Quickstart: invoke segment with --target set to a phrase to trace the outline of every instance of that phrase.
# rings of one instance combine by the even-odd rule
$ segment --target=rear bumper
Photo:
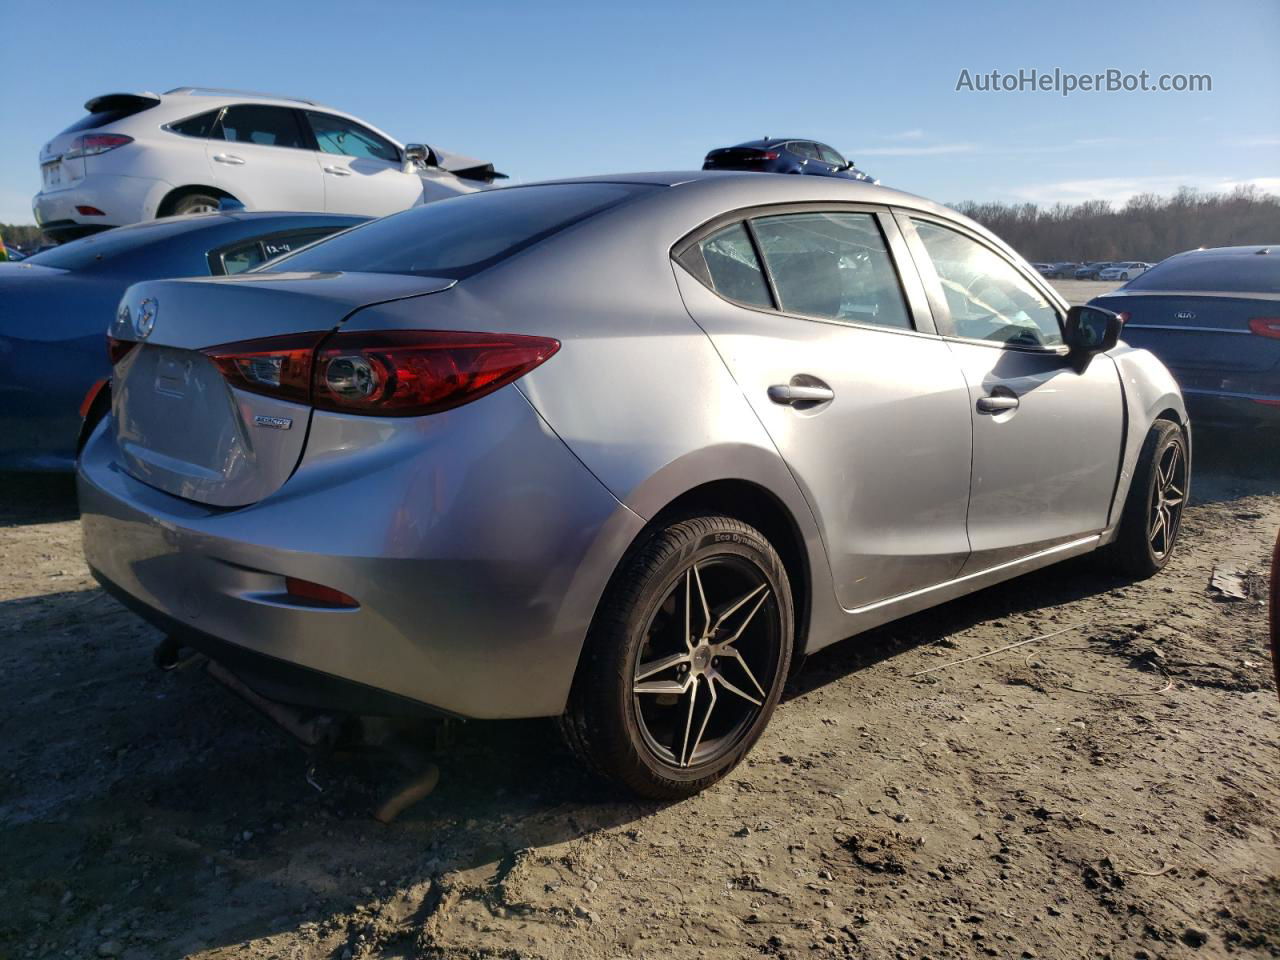
[[[148,620],[223,661],[263,696],[313,707],[376,713],[404,713],[427,709],[474,718],[549,716],[562,712],[587,628],[613,567],[644,521],[615,500],[542,422],[517,389],[507,388],[472,404],[434,417],[397,421],[315,414],[306,453],[295,474],[276,493],[249,507],[222,511],[171,496],[137,481],[121,468],[110,417],[95,432],[82,453],[78,476],[85,554],[94,576]],[[360,602],[356,609],[317,608],[288,597],[286,575],[336,588]]]
[[[66,187],[51,191],[41,191],[32,198],[33,212],[37,222],[47,234],[60,239],[155,218],[161,200],[173,188],[167,183],[158,179],[107,174],[90,174]],[[102,216],[86,216],[76,209],[81,205],[94,207],[104,212]]]
[[[1191,388],[1184,388],[1182,392],[1190,415],[1199,423],[1219,423],[1235,425],[1256,425],[1280,428],[1280,395],[1238,393]]]

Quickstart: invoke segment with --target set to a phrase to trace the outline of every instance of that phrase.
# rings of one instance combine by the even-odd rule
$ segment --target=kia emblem
[[[137,313],[134,318],[134,330],[136,337],[140,340],[146,339],[153,332],[158,312],[158,302],[153,298],[146,298],[139,304]]]
[[[1189,311],[1180,311],[1175,314],[1175,319],[1182,320],[1194,320],[1196,317],[1196,313]]]

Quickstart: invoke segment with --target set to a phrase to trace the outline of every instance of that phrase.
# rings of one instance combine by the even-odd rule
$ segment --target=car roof
[[[1181,252],[1172,256],[1179,258],[1215,259],[1227,259],[1241,256],[1256,255],[1274,255],[1280,257],[1280,243],[1268,245],[1249,245],[1202,248]]]
[[[828,177],[804,177],[762,172],[687,170],[627,173],[561,179],[500,188],[504,190],[519,190],[546,184],[597,183],[630,183],[663,186],[716,201],[724,210],[776,204],[799,203],[860,203],[909,208],[962,224],[1000,248],[1022,259],[1008,244],[977,222],[950,208],[923,197],[870,182]]]
[[[798,141],[823,145],[828,146],[823,142],[810,137],[768,137],[747,141],[732,145],[735,147],[750,147],[759,148],[771,146],[776,146],[785,143]]]

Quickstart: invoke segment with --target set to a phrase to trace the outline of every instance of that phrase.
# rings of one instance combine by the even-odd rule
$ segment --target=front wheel
[[[1152,424],[1140,453],[1122,515],[1117,539],[1108,548],[1113,565],[1121,572],[1136,579],[1149,577],[1163,569],[1173,554],[1189,489],[1189,462],[1186,435],[1179,424],[1159,418]]]
[[[1123,273],[1120,279],[1124,281],[1129,281],[1130,277],[1128,273]]]
[[[759,530],[725,516],[701,516],[673,523],[654,535],[623,564],[606,594],[589,635],[561,728],[569,747],[593,770],[645,797],[671,800],[691,796],[720,779],[741,760],[763,731],[781,695],[793,649],[793,605],[789,581],[777,552]]]

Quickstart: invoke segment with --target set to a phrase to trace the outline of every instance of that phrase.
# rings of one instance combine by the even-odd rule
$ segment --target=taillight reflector
[[[309,601],[318,605],[343,608],[353,608],[358,606],[357,601],[348,595],[333,588],[299,578],[285,577],[286,591],[289,596]]]
[[[1280,317],[1254,317],[1249,320],[1249,326],[1252,333],[1266,337],[1280,339]]]

